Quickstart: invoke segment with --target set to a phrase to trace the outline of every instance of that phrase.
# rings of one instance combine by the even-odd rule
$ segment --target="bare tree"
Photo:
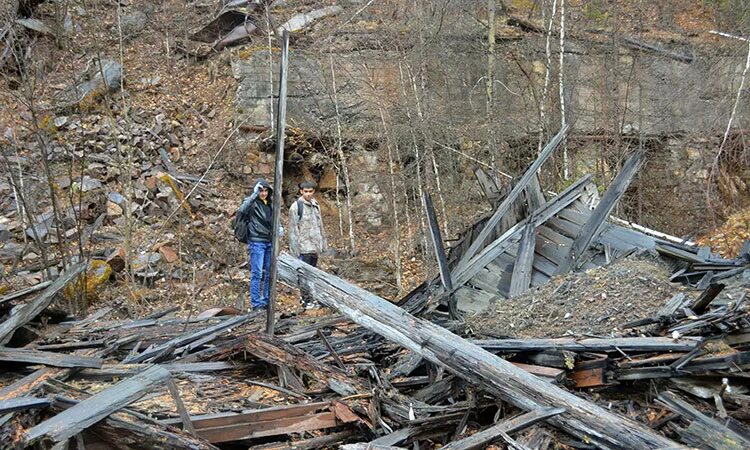
[[[353,227],[353,223],[351,199],[351,185],[348,168],[345,155],[343,151],[342,144],[341,124],[340,120],[339,107],[336,83],[336,76],[334,67],[332,54],[329,54],[329,58],[332,81],[332,88],[336,121],[336,149],[341,169],[343,174],[346,193],[347,211],[348,229],[350,249],[352,253],[355,251],[355,241]]]
[[[559,100],[560,106],[561,128],[566,126],[565,104],[564,81],[564,65],[565,43],[565,0],[561,0],[560,11],[559,65],[559,70],[558,74],[559,84]],[[564,139],[562,143],[563,149],[563,178],[567,181],[570,176],[569,171],[570,173],[568,154],[567,139]]]

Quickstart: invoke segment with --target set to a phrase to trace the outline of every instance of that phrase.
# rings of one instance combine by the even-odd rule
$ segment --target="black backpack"
[[[232,223],[233,233],[236,240],[243,244],[247,244],[249,239],[249,221],[250,219],[249,214],[250,206],[255,199],[256,194],[253,194],[247,204],[248,206],[244,210],[242,206],[245,204],[244,200],[236,212]]]

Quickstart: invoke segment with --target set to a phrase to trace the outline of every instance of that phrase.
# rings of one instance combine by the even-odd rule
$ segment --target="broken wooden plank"
[[[550,141],[540,153],[535,161],[531,164],[520,178],[511,191],[499,206],[495,212],[485,224],[478,236],[473,241],[470,246],[462,256],[457,267],[463,270],[468,263],[484,246],[487,239],[495,227],[509,210],[516,200],[549,157],[565,136],[568,130],[568,125],[562,127],[555,137]]]
[[[52,281],[43,281],[45,282],[38,283],[34,285],[14,292],[6,295],[0,298],[0,305],[7,302],[23,297],[32,293],[37,292],[47,287],[52,284]]]
[[[408,349],[421,354],[428,360],[443,367],[517,407],[527,410],[553,406],[567,408],[565,414],[549,419],[550,423],[576,436],[584,437],[600,447],[613,449],[636,448],[658,448],[677,444],[632,420],[619,415],[584,400],[568,392],[529,374],[497,356],[486,351],[439,326],[411,315],[397,306],[373,294],[313,267],[283,252],[279,257],[280,276],[287,283],[294,285],[301,283],[314,287],[313,295],[325,305],[337,309],[357,323]]]
[[[0,361],[37,364],[55,367],[78,368],[100,368],[104,362],[101,358],[50,352],[46,352],[21,348],[14,348],[0,347]]]
[[[139,374],[118,383],[108,388],[26,431],[23,438],[25,444],[30,445],[48,439],[54,442],[60,442],[70,438],[112,413],[122,408],[136,400],[170,377],[169,371],[156,365]]]
[[[702,314],[708,307],[713,300],[717,297],[720,292],[724,289],[725,285],[720,283],[711,283],[691,304],[689,308],[698,314]]]
[[[719,442],[722,446],[711,445],[710,448],[734,449],[740,450],[750,448],[750,440],[730,429],[717,420],[709,417],[699,411],[671,391],[664,391],[658,395],[658,400],[675,412],[679,414],[693,422],[696,422],[704,429],[705,433],[701,433],[701,440],[705,443],[710,441]]]
[[[428,192],[423,192],[423,199],[430,232],[435,252],[441,280],[445,289],[449,291],[453,289],[453,285],[446,255],[442,240],[441,233],[432,201],[431,197]]]
[[[179,414],[182,422],[182,429],[195,436],[196,432],[193,425],[188,412],[183,402],[178,389],[173,379],[167,379],[167,386],[174,403]]]
[[[626,338],[585,338],[581,339],[569,338],[545,338],[472,340],[473,343],[489,351],[510,353],[540,351],[553,349],[580,352],[641,352],[684,352],[691,351],[700,342],[700,338],[683,338],[677,339],[657,337],[630,337]]]
[[[610,214],[619,200],[624,194],[633,178],[643,163],[644,157],[642,153],[636,151],[627,161],[610,185],[597,206],[586,223],[577,235],[564,260],[558,267],[556,274],[560,275],[579,268],[582,262],[581,258],[598,235]]]
[[[531,374],[542,378],[547,379],[553,382],[557,382],[561,381],[565,374],[565,371],[561,369],[542,366],[517,362],[510,362],[515,366],[522,369],[527,372]]]
[[[440,229],[435,211],[433,205],[431,197],[428,192],[423,192],[423,202],[428,222],[428,226],[435,253],[437,263],[439,270],[441,281],[446,292],[452,292],[454,288],[451,274],[443,243]],[[448,300],[450,316],[454,320],[459,317],[456,305],[456,300],[454,296],[450,296]]]
[[[481,168],[477,167],[474,172],[481,189],[491,206],[494,207],[499,203],[502,197],[500,190],[494,180],[487,175]]]
[[[500,432],[507,433],[517,432],[555,416],[565,412],[565,408],[548,408],[534,410],[512,419],[503,421],[488,428],[463,439],[449,443],[441,449],[446,450],[471,450],[481,448],[493,442],[500,436]]]
[[[66,272],[61,275],[51,284],[35,299],[16,310],[14,309],[6,320],[0,324],[0,345],[4,345],[8,343],[16,330],[32,320],[45,309],[46,309],[59,293],[83,271],[86,266],[86,262],[81,262],[70,267]]]
[[[50,401],[44,398],[28,397],[18,397],[5,400],[0,400],[0,414],[1,414],[28,409],[46,407],[50,405]]]
[[[530,223],[539,226],[576,200],[590,181],[591,177],[587,175],[579,179],[556,197],[550,200],[538,209],[528,218],[508,230],[461,267],[456,267],[451,274],[454,282],[454,287],[458,288],[464,284],[480,270],[508,249],[520,234],[524,226]]]
[[[167,449],[218,450],[217,448],[201,438],[192,436],[176,428],[163,425],[146,415],[127,409],[123,409],[118,412],[111,414],[93,425],[91,429],[95,434],[112,443],[117,443],[117,448]],[[81,403],[63,395],[55,395],[53,399],[53,406],[60,409],[69,409]]]
[[[200,416],[191,416],[190,420],[195,428],[197,434],[212,443],[217,443],[248,439],[259,437],[283,435],[287,434],[331,428],[343,424],[337,418],[335,413],[330,410],[331,402],[318,402],[309,404],[291,405],[254,410],[238,414],[234,413],[225,413]],[[162,423],[177,425],[183,419],[169,419]]]
[[[204,328],[200,330],[176,337],[162,344],[149,349],[131,359],[122,362],[133,363],[145,362],[158,356],[164,352],[186,345],[209,335],[215,334],[243,324],[249,320],[253,315],[247,314],[226,319],[215,325]]]
[[[520,295],[530,288],[533,268],[534,253],[536,241],[536,229],[533,218],[529,222],[524,228],[520,243],[517,257],[513,269],[509,294],[510,298]]]

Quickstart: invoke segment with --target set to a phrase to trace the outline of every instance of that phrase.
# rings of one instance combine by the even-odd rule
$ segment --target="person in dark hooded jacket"
[[[272,189],[266,179],[259,179],[255,185],[252,195],[244,199],[240,209],[248,220],[248,249],[251,274],[250,281],[250,293],[251,305],[253,309],[267,308],[269,293],[269,276],[271,260],[273,256],[272,246],[273,232],[273,220]]]

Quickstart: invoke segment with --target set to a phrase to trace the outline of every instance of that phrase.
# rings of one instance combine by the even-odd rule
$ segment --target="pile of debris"
[[[750,448],[750,397],[744,371],[750,366],[749,254],[734,260],[719,259],[710,251],[608,222],[608,215],[638,164],[629,163],[600,200],[581,201],[588,178],[551,199],[533,191],[535,173],[560,140],[559,134],[506,195],[497,193],[493,216],[481,219],[446,257],[429,198],[425,201],[441,276],[425,283],[396,304],[283,253],[278,258],[279,277],[286,284],[304,289],[337,313],[325,316],[276,316],[275,335],[264,334],[265,316],[220,307],[193,317],[175,318],[175,307],[138,320],[115,320],[109,307],[79,320],[52,315],[50,305],[85,269],[84,263],[70,267],[56,280],[36,290],[36,298],[29,289],[0,298],[0,309],[7,314],[0,327],[0,361],[7,365],[0,383],[0,438],[3,448],[30,444],[87,446],[102,442],[119,448],[233,448],[237,445],[263,449],[317,448],[342,444],[342,448],[396,448],[412,446],[468,450],[501,441],[509,448],[679,448],[683,445],[719,449]],[[519,337],[505,336],[479,340],[468,330],[460,312],[485,299],[529,299],[529,288],[554,289],[564,285],[566,272],[605,265],[644,249],[658,252],[676,268],[671,278],[697,288],[665,290],[637,314],[618,316],[612,326],[623,332],[613,336]],[[643,289],[621,290],[618,302],[635,302]],[[577,292],[572,286],[549,295],[562,297]],[[655,263],[631,258],[624,262],[644,264],[644,272]],[[663,275],[664,284],[671,276],[662,268],[649,276]],[[498,274],[499,283],[490,283],[487,273]],[[498,260],[512,257],[509,271]],[[602,269],[613,274],[624,266]]]
[[[547,283],[518,296],[494,303],[487,311],[465,317],[466,323],[475,334],[484,336],[551,337],[569,335],[596,335],[615,336],[623,331],[617,327],[632,320],[653,315],[664,305],[665,300],[690,288],[669,281],[670,275],[668,266],[656,256],[649,254],[635,254],[609,265],[584,272],[572,272],[564,276],[554,278]]]

